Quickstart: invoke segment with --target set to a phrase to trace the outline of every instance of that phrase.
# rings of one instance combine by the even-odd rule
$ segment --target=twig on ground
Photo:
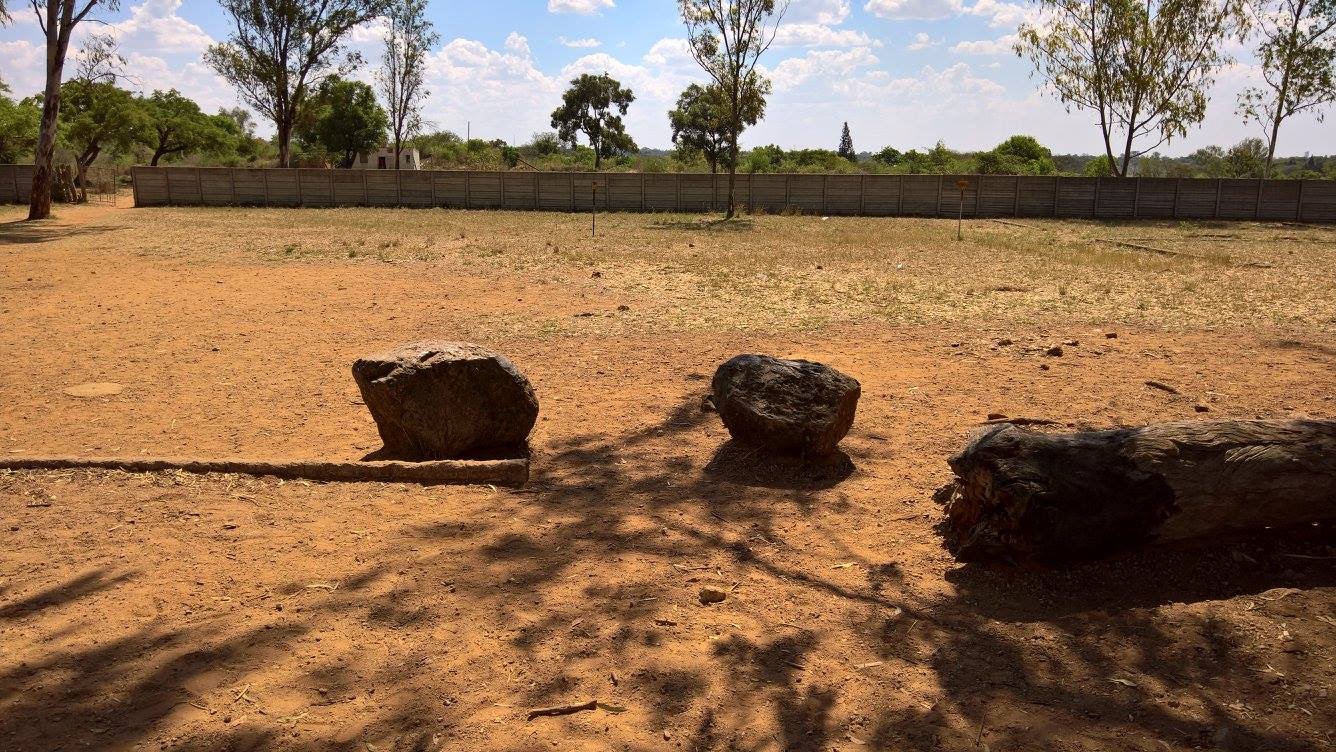
[[[984,421],[981,425],[1015,424],[1016,425],[1059,425],[1059,421],[1039,418],[1015,417],[1017,418],[1001,418]]]
[[[597,700],[591,700],[584,703],[536,709],[528,712],[527,716],[527,720],[532,720],[539,717],[546,717],[567,715],[585,711],[591,711],[597,709],[598,705]]]
[[[1146,380],[1144,385],[1164,391],[1170,394],[1176,395],[1180,394],[1179,390],[1172,386],[1162,382],[1154,380]]]

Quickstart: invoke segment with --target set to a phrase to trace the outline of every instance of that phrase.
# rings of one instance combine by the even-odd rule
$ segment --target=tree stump
[[[1093,558],[1141,545],[1212,537],[1232,532],[1278,528],[1336,519],[1336,420],[1242,420],[1161,424],[1143,427],[1068,434],[1045,434],[1008,426],[989,427],[948,462],[957,478],[938,494],[947,515],[939,527],[947,548],[961,561],[1027,560],[1058,561]]]

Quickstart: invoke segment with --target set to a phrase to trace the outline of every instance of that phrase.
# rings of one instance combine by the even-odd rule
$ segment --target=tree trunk
[[[60,86],[63,75],[63,67],[68,42],[48,40],[47,71],[38,143],[35,150],[34,171],[30,202],[29,221],[48,218],[51,212],[51,192],[54,152],[57,138],[60,101]]]
[[[736,215],[735,192],[736,173],[738,158],[738,128],[734,127],[730,135],[729,152],[729,160],[728,195],[725,219],[733,219]]]
[[[279,155],[278,156],[278,167],[287,169],[290,165],[290,145],[292,126],[291,122],[277,123],[277,134]]]
[[[990,428],[949,461],[956,480],[943,490],[946,516],[939,528],[948,549],[961,561],[1059,561],[1094,558],[1141,545],[1213,537],[1224,533],[1278,528],[1336,519],[1336,420],[1246,420],[1160,424],[1137,428],[1068,434],[1041,434],[1006,425]]]
[[[161,158],[165,153],[164,149],[160,145],[155,151],[151,159],[150,164],[151,167],[157,167]]]

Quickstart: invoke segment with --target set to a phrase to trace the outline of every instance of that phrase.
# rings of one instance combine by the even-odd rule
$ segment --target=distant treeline
[[[275,140],[254,136],[255,121],[240,107],[210,115],[175,90],[140,97],[108,83],[66,82],[59,143],[66,158],[84,168],[93,164],[175,164],[209,166],[273,166],[279,159]],[[788,149],[768,144],[741,152],[738,164],[739,172],[754,173],[1110,175],[1106,157],[1055,154],[1032,137],[1017,134],[988,151],[957,151],[940,142],[927,150],[890,148],[844,156],[832,149]],[[308,167],[347,167],[357,151],[384,145],[384,119],[365,84],[330,79],[315,96],[309,115],[297,121],[292,147],[292,163]],[[546,171],[587,171],[595,168],[594,149],[564,141],[552,132],[535,134],[524,144],[509,144],[502,140],[466,139],[446,130],[411,138],[425,169],[534,169]],[[1147,177],[1261,177],[1267,157],[1264,141],[1248,138],[1230,148],[1206,147],[1184,157],[1140,156],[1131,173]],[[0,162],[31,162],[40,112],[38,97],[14,101],[0,91]],[[701,150],[679,149],[646,149],[603,157],[599,168],[609,171],[659,173],[712,171]],[[1272,171],[1277,178],[1336,178],[1336,155],[1277,158]]]

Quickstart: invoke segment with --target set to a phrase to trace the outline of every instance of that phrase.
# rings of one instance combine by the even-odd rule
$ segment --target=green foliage
[[[376,150],[384,144],[389,121],[385,112],[376,101],[375,92],[365,83],[332,76],[323,81],[298,120],[296,134],[305,148],[314,147],[333,158],[339,167],[349,168],[358,154]]]
[[[62,142],[74,152],[77,166],[82,171],[92,164],[104,150],[114,153],[126,152],[136,143],[142,140],[144,131],[149,125],[148,115],[133,94],[110,83],[74,79],[64,83],[61,88],[60,137]]]
[[[678,149],[680,162],[693,163],[698,155],[708,164],[711,172],[717,172],[720,165],[728,166],[730,157],[731,110],[727,92],[716,84],[705,86],[691,84],[679,97],[676,108],[669,113],[672,138]],[[740,111],[743,127],[753,125],[764,115],[767,86],[749,86],[743,89]]]
[[[1274,156],[1279,129],[1284,120],[1301,113],[1313,112],[1320,123],[1323,118],[1325,107],[1336,101],[1336,0],[1249,0],[1248,6],[1259,32],[1260,42],[1255,54],[1261,62],[1263,85],[1249,87],[1240,94],[1238,110],[1243,119],[1264,125],[1267,129],[1267,153],[1263,176],[1269,173]]]
[[[37,143],[41,112],[40,103],[32,99],[16,102],[0,93],[0,163],[17,163],[32,155]]]
[[[563,104],[552,113],[551,124],[557,130],[558,138],[570,145],[576,144],[581,133],[586,136],[595,155],[595,170],[600,167],[602,159],[616,155],[636,152],[638,148],[626,131],[622,119],[635,98],[633,93],[605,73],[600,75],[584,74],[573,80],[563,96]]]
[[[1053,174],[1056,170],[1050,150],[1039,143],[1035,138],[1025,135],[1015,135],[1002,142],[990,152],[985,152],[978,155],[976,173],[987,174],[1040,175]]]
[[[857,163],[857,154],[854,147],[848,123],[844,122],[839,144],[837,152],[840,157],[850,162]]]
[[[1093,111],[1098,120],[1105,153],[1113,164],[1115,174],[1126,175],[1133,159],[1185,133],[1204,119],[1209,94],[1216,71],[1231,61],[1224,42],[1243,28],[1242,0],[1037,0],[1044,21],[1020,26],[1016,51],[1031,59],[1036,72],[1066,106]]]
[[[222,115],[209,116],[204,114],[196,103],[173,89],[166,92],[154,91],[151,96],[141,99],[139,103],[144,112],[147,126],[137,134],[141,143],[154,150],[149,164],[156,167],[162,158],[177,159],[196,152],[219,154],[236,151],[242,133],[239,125],[230,117]]]
[[[889,167],[899,164],[903,157],[902,152],[888,145],[873,155],[872,160],[876,163]]]
[[[231,18],[232,33],[225,42],[210,47],[204,55],[205,63],[234,87],[244,104],[274,121],[280,166],[289,166],[290,141],[297,119],[304,109],[308,95],[327,77],[346,74],[362,61],[356,53],[345,54],[343,40],[353,28],[388,12],[389,0],[219,0],[219,5]]]
[[[1114,160],[1107,155],[1101,155],[1087,162],[1083,169],[1082,173],[1087,176],[1094,177],[1102,177],[1115,175],[1117,174]]]

